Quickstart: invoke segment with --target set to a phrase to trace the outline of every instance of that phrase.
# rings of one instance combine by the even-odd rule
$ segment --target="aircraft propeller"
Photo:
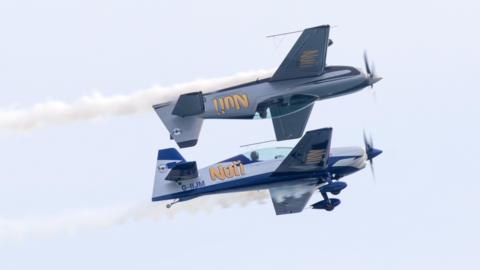
[[[363,56],[364,63],[366,72],[367,72],[369,83],[370,87],[373,89],[373,85],[377,82],[381,80],[382,78],[377,76],[374,63],[372,62],[370,67],[370,62],[369,64],[367,53],[365,49]],[[372,92],[373,97],[376,102],[376,95],[374,89]]]
[[[370,162],[370,166],[373,178],[375,181],[375,173],[374,169],[373,160],[376,156],[380,155],[383,151],[378,149],[375,149],[373,144],[373,140],[371,134],[368,138],[364,130],[363,135],[363,136],[365,147],[365,151],[367,156],[367,160]]]

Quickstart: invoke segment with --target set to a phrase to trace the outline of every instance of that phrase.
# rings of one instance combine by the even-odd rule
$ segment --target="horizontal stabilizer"
[[[181,94],[172,112],[172,114],[183,117],[191,116],[201,114],[205,111],[204,102],[202,92],[192,92],[194,93]]]
[[[174,181],[178,181],[191,179],[196,178],[198,177],[198,173],[197,166],[195,161],[191,161],[193,162],[186,162],[178,163],[174,164],[170,171],[166,177],[165,180]]]

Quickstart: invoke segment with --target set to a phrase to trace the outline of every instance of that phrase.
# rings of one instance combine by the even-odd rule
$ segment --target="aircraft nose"
[[[382,77],[375,77],[377,76],[369,78],[369,84],[372,85],[383,79]]]
[[[370,86],[371,86],[376,83],[383,79],[383,78],[379,76],[378,77],[376,73],[369,72],[361,68],[357,68],[358,72],[362,75],[368,84]]]
[[[369,161],[370,160],[374,158],[383,153],[383,151],[379,149],[371,148],[372,149],[369,149],[368,153],[367,153]]]

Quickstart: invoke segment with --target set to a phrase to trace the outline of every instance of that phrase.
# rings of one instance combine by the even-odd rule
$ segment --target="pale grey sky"
[[[323,24],[338,25],[330,31],[335,44],[329,48],[328,64],[362,66],[362,52],[366,48],[383,80],[375,86],[377,103],[369,90],[316,104],[307,128],[334,127],[333,146],[362,145],[362,129],[371,130],[377,147],[385,151],[376,161],[377,182],[373,182],[368,169],[344,179],[350,186],[340,197],[343,203],[332,213],[309,210],[297,215],[275,216],[271,202],[215,210],[211,213],[181,214],[172,219],[150,220],[132,220],[107,229],[92,229],[0,242],[0,269],[133,269],[151,268],[162,269],[304,269],[308,268],[359,269],[479,269],[480,185],[477,174],[479,144],[478,68],[480,40],[477,33],[479,6],[473,1],[404,1],[397,3],[382,1],[243,1],[235,3],[224,1],[1,1],[0,6],[0,109],[23,107],[54,99],[69,102],[97,90],[106,95],[125,94],[157,84],[168,85],[203,78],[226,76],[242,71],[277,67],[297,36],[271,40],[266,35]],[[174,146],[154,110],[146,113],[44,128],[25,133],[1,133],[0,138],[0,228],[9,220],[51,220],[86,209],[94,212],[101,208],[149,201],[153,182],[156,150]],[[204,166],[241,151],[239,145],[273,138],[273,129],[268,121],[205,121],[198,147],[182,150],[183,156]],[[294,140],[281,145],[295,145]]]

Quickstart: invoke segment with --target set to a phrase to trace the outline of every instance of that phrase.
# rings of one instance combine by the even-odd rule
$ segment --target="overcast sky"
[[[105,95],[126,94],[155,85],[167,86],[202,78],[218,78],[239,72],[278,67],[298,35],[268,40],[264,36],[324,24],[336,25],[329,33],[335,44],[328,49],[328,65],[349,65],[362,67],[362,51],[367,48],[378,74],[385,79],[375,85],[376,103],[370,89],[351,95],[316,103],[306,130],[330,126],[334,128],[332,146],[362,146],[362,129],[372,132],[376,146],[385,152],[375,160],[377,180],[373,181],[368,169],[344,179],[350,185],[341,195],[342,204],[332,212],[309,210],[294,215],[276,216],[268,198],[265,203],[181,214],[169,219],[130,218],[118,225],[27,235],[21,239],[10,234],[0,239],[0,269],[252,269],[479,269],[480,185],[477,174],[480,130],[478,126],[480,113],[478,79],[480,51],[478,5],[473,1],[294,1],[182,1],[4,1],[0,2],[0,111],[29,107],[34,104],[54,100],[73,102],[96,91]],[[150,205],[157,149],[175,146],[155,112],[150,112],[52,126],[21,133],[3,131],[0,135],[0,229],[7,233],[6,225],[13,220],[21,227],[33,222],[62,223],[64,217],[78,213],[95,218],[112,215],[112,210],[131,205]],[[187,158],[205,166],[245,150],[240,145],[275,138],[270,121],[205,121],[198,146],[180,151]],[[297,141],[287,141],[277,145],[294,145]],[[321,200],[317,194],[310,202]]]

